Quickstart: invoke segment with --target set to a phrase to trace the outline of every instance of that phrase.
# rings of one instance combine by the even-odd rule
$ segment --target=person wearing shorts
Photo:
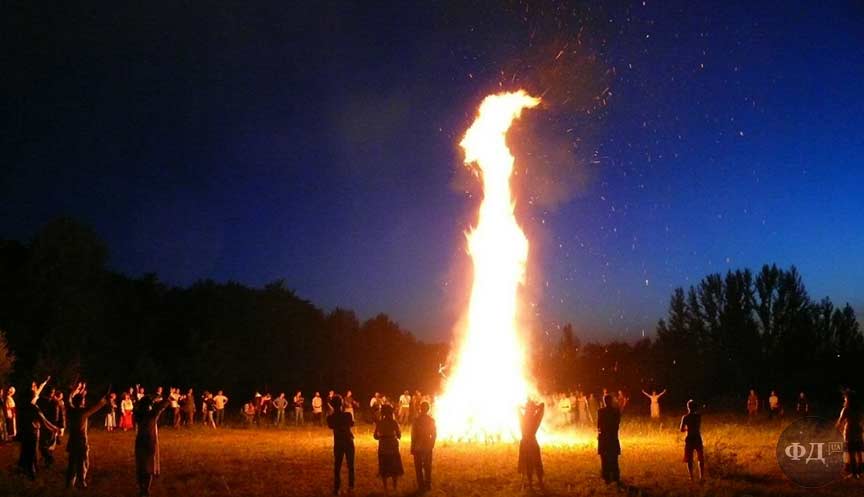
[[[697,411],[698,409],[696,403],[691,399],[686,403],[688,413],[682,417],[680,428],[680,432],[687,434],[685,438],[685,446],[683,462],[687,463],[688,470],[690,479],[693,480],[694,466],[694,454],[699,466],[699,480],[704,479],[704,450],[703,441],[701,435],[701,416]]]

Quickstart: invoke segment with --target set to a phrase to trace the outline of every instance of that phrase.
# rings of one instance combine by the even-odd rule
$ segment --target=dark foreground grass
[[[573,433],[574,444],[542,448],[547,478],[545,496],[727,496],[731,497],[788,496],[844,497],[864,494],[864,482],[845,480],[818,490],[802,489],[784,479],[773,455],[782,424],[750,426],[733,422],[714,422],[705,432],[709,479],[701,485],[689,482],[681,459],[683,442],[672,419],[663,426],[638,420],[626,422],[622,428],[623,453],[621,460],[623,487],[606,486],[599,477],[599,464],[591,432]],[[332,488],[332,448],[329,430],[311,427],[276,430],[227,429],[214,431],[197,428],[178,430],[164,429],[160,432],[163,475],[153,483],[154,497],[242,497],[330,495]],[[105,433],[93,428],[91,436],[91,459],[90,488],[83,491],[64,489],[65,451],[60,446],[55,467],[41,472],[36,483],[18,474],[15,469],[18,453],[18,444],[0,445],[0,496],[66,496],[121,497],[134,495],[133,433]],[[476,445],[439,443],[433,465],[433,491],[425,495],[433,496],[524,496],[516,470],[517,446],[512,444]],[[357,497],[383,494],[377,472],[376,446],[367,425],[357,429]],[[401,480],[398,495],[412,495],[414,488],[413,467],[406,438],[401,442],[406,474]]]

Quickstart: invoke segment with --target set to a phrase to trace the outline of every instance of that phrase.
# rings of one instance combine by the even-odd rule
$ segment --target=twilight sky
[[[111,247],[111,268],[133,275],[154,271],[169,284],[186,285],[204,277],[260,285],[282,277],[300,295],[327,309],[338,305],[356,309],[362,318],[383,310],[425,340],[445,340],[465,303],[470,272],[463,234],[477,213],[479,185],[463,165],[457,144],[484,94],[523,87],[544,99],[541,108],[524,112],[509,140],[516,159],[517,216],[532,242],[526,294],[536,324],[549,331],[570,320],[583,338],[632,340],[652,333],[674,287],[691,285],[708,273],[771,263],[798,266],[813,298],[829,297],[864,313],[864,97],[864,9],[859,2],[639,2],[430,1],[426,2],[210,2],[196,5],[167,2],[97,7],[6,4],[2,17],[5,110],[0,116],[0,193],[0,238],[27,240],[48,220],[65,214],[92,225]]]

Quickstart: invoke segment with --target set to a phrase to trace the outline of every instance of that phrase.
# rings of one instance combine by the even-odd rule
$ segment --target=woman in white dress
[[[665,388],[661,393],[657,394],[656,390],[652,390],[652,394],[649,394],[643,390],[642,393],[650,399],[650,414],[652,419],[659,419],[661,414],[659,399],[666,393]]]

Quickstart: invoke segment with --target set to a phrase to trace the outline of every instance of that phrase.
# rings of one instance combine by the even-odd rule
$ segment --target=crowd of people
[[[66,481],[68,487],[86,488],[89,463],[88,427],[90,418],[100,412],[104,414],[104,427],[107,432],[135,430],[135,467],[140,496],[149,495],[152,478],[160,473],[158,431],[159,426],[178,428],[199,424],[211,430],[224,425],[230,400],[221,389],[214,394],[206,390],[198,397],[192,389],[169,388],[167,395],[161,386],[149,394],[138,384],[119,395],[109,390],[93,404],[87,404],[87,383],[77,382],[66,392],[56,388],[46,389],[51,377],[41,383],[32,382],[25,402],[16,403],[16,389],[12,387],[0,392],[2,418],[0,422],[0,441],[20,441],[19,469],[32,478],[36,478],[40,460],[48,468],[54,463],[54,452],[64,439],[68,458]],[[332,430],[334,457],[334,494],[341,490],[341,467],[346,462],[349,490],[354,488],[354,425],[362,421],[373,424],[373,437],[378,443],[379,474],[385,493],[397,487],[398,480],[404,473],[399,446],[403,430],[409,428],[418,490],[422,492],[431,488],[432,455],[437,436],[432,396],[406,390],[397,397],[390,398],[377,392],[370,398],[363,421],[357,418],[361,405],[350,390],[343,395],[330,390],[324,398],[318,391],[308,401],[300,390],[289,397],[283,392],[276,395],[256,393],[240,407],[241,418],[247,427],[278,427],[288,424],[327,427]],[[614,393],[604,389],[599,396],[579,391],[552,395],[540,400],[527,400],[520,410],[521,437],[517,467],[526,485],[533,488],[535,478],[542,487],[544,475],[540,445],[535,434],[551,411],[558,424],[596,427],[598,452],[602,477],[608,483],[621,481],[618,459],[622,451],[618,434],[623,412],[632,402],[622,389]],[[852,391],[845,393],[843,407],[836,425],[844,434],[847,468],[850,477],[860,478],[864,471],[864,438],[861,409]],[[704,479],[705,453],[701,434],[702,416],[695,401],[689,400],[679,426],[680,432],[685,433],[684,458],[690,478]],[[750,420],[766,409],[769,418],[784,416],[783,404],[775,390],[763,402],[755,390],[750,390],[746,400],[746,412]],[[661,419],[661,399],[667,391],[643,391],[650,419]],[[804,417],[811,410],[807,397],[802,391],[794,400],[795,411]]]

